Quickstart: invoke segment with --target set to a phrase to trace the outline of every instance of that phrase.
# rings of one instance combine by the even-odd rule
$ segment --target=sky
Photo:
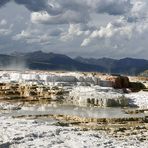
[[[40,50],[47,52],[52,52],[65,54],[75,58],[77,56],[98,58],[103,57],[109,57],[118,59],[126,57],[141,58],[148,59],[148,0],[0,0],[0,53],[29,52]]]

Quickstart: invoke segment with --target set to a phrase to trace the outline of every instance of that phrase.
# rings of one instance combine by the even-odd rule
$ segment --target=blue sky
[[[42,50],[46,52],[54,52],[59,53],[66,54],[73,57],[79,56],[88,57],[106,57],[119,58],[128,57],[143,58],[148,59],[148,1],[146,0],[77,0],[0,0],[0,53],[11,53],[15,51],[20,52],[27,52],[31,51]]]

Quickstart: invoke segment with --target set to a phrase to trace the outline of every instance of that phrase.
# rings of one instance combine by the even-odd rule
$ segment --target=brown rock
[[[133,92],[137,92],[143,89],[146,89],[145,85],[140,82],[130,82],[130,88]]]
[[[111,82],[113,88],[114,87],[116,89],[130,88],[129,87],[129,81],[128,77],[122,76],[109,76],[111,77],[107,77],[106,80]]]

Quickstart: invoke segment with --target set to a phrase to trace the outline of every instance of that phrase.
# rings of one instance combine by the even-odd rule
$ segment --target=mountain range
[[[146,70],[148,70],[148,60],[142,59],[129,58],[125,58],[117,60],[118,59],[105,58],[101,58],[97,59],[93,58],[86,58],[78,57],[74,59],[76,60],[83,63],[90,63],[94,65],[101,66],[105,69],[107,73],[123,74],[130,75],[136,75]]]
[[[148,69],[148,60],[140,59],[129,58],[125,58],[117,60],[118,59],[104,58],[97,58],[99,59],[91,58],[86,58],[80,57],[72,58],[67,56],[67,55],[52,53],[47,53],[40,51],[34,51],[36,52],[24,53],[14,53],[10,55],[8,55],[0,54],[0,68],[1,70],[5,69],[10,70],[22,70],[26,69],[37,70],[50,70],[71,71],[86,71],[110,73],[119,74],[136,75]]]

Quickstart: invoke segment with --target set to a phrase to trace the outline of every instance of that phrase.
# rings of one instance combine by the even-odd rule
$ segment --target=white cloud
[[[3,18],[0,22],[0,26],[4,26],[7,25],[7,21],[4,19]]]
[[[82,47],[87,46],[91,41],[91,39],[89,38],[85,38],[81,44]]]
[[[121,1],[113,0],[80,0],[53,0],[14,0],[17,4],[23,5],[29,10],[32,12],[31,17],[32,22],[36,23],[55,24],[60,24],[79,23],[86,23],[90,21],[90,14],[93,13],[107,13],[111,15],[121,15],[128,12],[131,7],[131,0],[119,0]],[[0,3],[0,5],[4,5],[6,2],[13,1],[13,0],[1,0],[4,1]]]
[[[93,31],[88,38],[84,39],[84,40],[81,45],[82,46],[86,46],[92,42],[90,41],[96,40],[94,39],[98,39],[98,40],[103,38],[104,40],[106,39],[117,38],[115,37],[121,38],[121,36],[125,36],[128,39],[130,39],[132,35],[133,30],[133,26],[128,25],[130,26],[126,25],[128,24],[123,24],[121,23],[120,25],[119,21],[117,24],[117,21],[114,25],[113,23],[108,23],[106,27],[100,27],[100,29],[96,30]]]
[[[31,21],[34,23],[47,23],[51,18],[51,17],[48,13],[44,11],[45,12],[35,12],[31,13]]]
[[[32,29],[31,31],[30,28],[25,29],[27,30],[22,30],[21,32],[12,37],[13,40],[18,41],[24,41],[28,44],[31,44],[36,43],[44,45],[48,43],[50,43],[50,35],[49,37],[48,33],[43,33],[38,30]]]
[[[72,11],[73,10],[69,10],[61,14],[55,15],[51,15],[49,14],[45,11],[39,12],[35,12],[31,13],[31,19],[32,23],[47,24],[62,24],[77,23],[87,22],[87,17],[82,15],[80,12]]]
[[[6,36],[11,34],[12,32],[13,24],[12,24],[8,27],[0,27],[0,36]]]
[[[23,38],[27,39],[31,38],[31,33],[27,31],[23,30],[22,29],[21,33],[17,34],[12,38],[15,40],[16,40],[25,39]]]
[[[46,35],[40,35],[35,37],[31,37],[31,38],[25,41],[29,44],[37,43],[41,45],[46,45],[50,43],[51,41],[50,42],[50,37],[49,36],[45,34]]]
[[[46,45],[41,48],[52,49],[59,53],[62,49],[66,53],[70,53],[75,54],[84,53],[82,54],[91,53],[95,56],[105,54],[111,54],[119,53],[117,54],[130,53],[130,49],[135,49],[137,52],[143,49],[143,51],[147,52],[148,40],[147,34],[148,34],[148,0],[0,0],[0,5],[4,5],[8,1],[14,1],[17,3],[11,3],[7,5],[0,10],[3,13],[0,13],[0,29],[1,41],[3,35],[6,41],[8,37],[14,40],[12,42],[16,45],[18,44],[24,46],[24,48],[28,46],[30,50],[35,49],[41,47],[40,45]],[[19,7],[23,10],[18,9],[18,11],[22,11],[21,15],[23,18],[20,24],[15,23],[15,29],[13,29],[14,32],[8,27],[11,22],[9,18],[14,17],[11,13],[11,9],[9,5],[15,6],[14,10]],[[26,29],[27,24],[31,24],[32,27]],[[26,6],[21,8],[20,5]],[[4,18],[6,14],[8,18]],[[5,21],[9,19],[9,22]],[[2,40],[1,43],[5,43]],[[51,46],[45,46],[48,44]]]
[[[70,24],[67,32],[64,32],[61,37],[62,42],[63,41],[66,41],[70,39],[73,39],[75,37],[82,36],[86,37],[85,36],[89,35],[92,29],[93,28],[84,24]]]

